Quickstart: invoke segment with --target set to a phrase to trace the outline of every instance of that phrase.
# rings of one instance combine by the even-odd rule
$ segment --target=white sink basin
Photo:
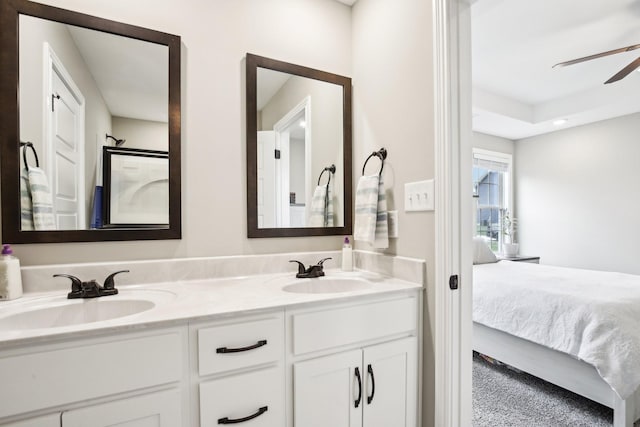
[[[291,284],[284,286],[283,289],[285,292],[313,294],[318,293],[341,293],[362,290],[371,288],[372,284],[366,280],[355,278],[330,278],[325,276],[325,277],[309,279],[299,279]]]
[[[172,300],[177,295],[168,291],[136,289],[138,290],[121,290],[117,295],[86,299],[68,299],[64,296],[49,297],[39,298],[11,308],[7,314],[0,315],[0,331],[53,328],[104,321],[137,314],[152,309],[158,304]]]

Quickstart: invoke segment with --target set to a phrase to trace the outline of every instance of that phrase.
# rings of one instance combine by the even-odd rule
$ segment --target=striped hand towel
[[[386,198],[385,190],[382,176],[380,175],[378,185],[377,212],[376,218],[375,237],[373,244],[374,248],[381,249],[385,249],[389,247],[388,234],[388,216]]]
[[[355,211],[354,240],[367,242],[373,244],[374,247],[383,249],[388,247],[388,234],[386,198],[382,178],[377,175],[363,176],[359,179],[356,192]]]
[[[321,185],[317,186],[314,192],[311,203],[310,222],[311,227],[334,227],[333,197],[333,193],[331,189],[331,184],[326,185]]]
[[[21,216],[21,231],[27,231],[34,230],[33,217],[33,209],[29,185],[28,170],[23,168],[21,171],[20,180],[20,194]]]
[[[35,230],[54,230],[57,228],[55,222],[51,192],[46,175],[43,170],[37,167],[30,167],[28,171],[28,179],[33,212],[33,222]]]

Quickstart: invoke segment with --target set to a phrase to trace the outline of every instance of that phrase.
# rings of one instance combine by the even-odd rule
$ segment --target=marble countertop
[[[421,289],[418,284],[366,271],[343,272],[339,270],[325,270],[326,276],[321,279],[297,279],[290,273],[209,279],[175,281],[151,284],[118,286],[120,293],[115,296],[100,297],[100,301],[126,299],[128,295],[143,295],[147,293],[158,300],[155,307],[139,313],[113,319],[72,325],[37,329],[17,328],[7,325],[8,316],[46,306],[68,304],[66,297],[68,291],[26,292],[23,297],[12,301],[0,302],[0,348],[44,342],[51,340],[78,338],[120,331],[134,331],[151,327],[183,324],[187,321],[204,321],[226,316],[246,314],[263,310],[300,306],[324,302],[339,302],[351,299]],[[331,279],[353,280],[364,279],[371,287],[343,292],[323,293],[296,293],[284,291],[283,287],[306,280],[326,280]],[[92,300],[72,300],[78,304]]]

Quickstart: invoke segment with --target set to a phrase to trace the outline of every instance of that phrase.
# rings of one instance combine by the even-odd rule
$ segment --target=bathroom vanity
[[[0,425],[16,426],[203,426],[247,423],[252,426],[416,426],[419,420],[419,347],[422,288],[419,284],[363,271],[349,273],[328,270],[326,278],[296,279],[291,273],[177,281],[121,286],[119,295],[72,303],[100,303],[144,299],[145,292],[153,293],[154,307],[134,314],[86,323],[77,319],[68,320],[71,324],[44,328],[37,316],[20,315],[53,307],[65,291],[29,292],[25,298],[0,306],[0,374],[4,380],[0,392]],[[314,285],[299,286],[304,280]]]

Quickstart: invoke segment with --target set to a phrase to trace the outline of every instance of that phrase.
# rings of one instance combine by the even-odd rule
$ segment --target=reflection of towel
[[[29,188],[29,181],[28,174],[27,170],[23,168],[21,171],[20,180],[20,193],[21,215],[21,231],[28,231],[34,229],[33,218],[33,212],[31,196]]]
[[[373,244],[374,248],[384,249],[388,247],[388,233],[387,210],[386,199],[383,180],[381,176],[375,175],[370,176],[362,176],[359,180],[357,187],[355,206],[354,240],[364,241]]]
[[[51,192],[46,175],[43,170],[37,167],[30,167],[28,170],[28,181],[31,198],[33,217],[33,223],[35,230],[54,230],[56,229]]]
[[[310,222],[310,227],[333,227],[334,222],[333,201],[333,196],[330,184],[322,185],[317,186],[314,192],[311,203]]]

